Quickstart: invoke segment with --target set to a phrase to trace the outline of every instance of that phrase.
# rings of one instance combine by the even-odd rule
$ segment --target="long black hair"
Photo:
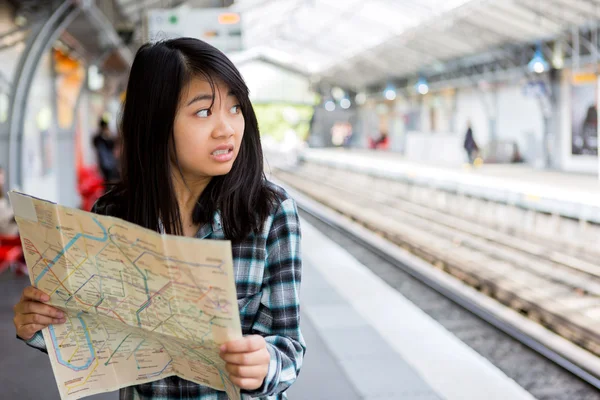
[[[122,180],[106,195],[105,203],[114,203],[114,215],[157,232],[163,227],[165,233],[181,235],[183,231],[180,213],[172,182],[173,164],[178,166],[175,149],[174,122],[183,89],[192,78],[200,76],[207,80],[215,92],[215,80],[221,80],[238,99],[245,122],[245,128],[240,150],[230,172],[226,175],[213,177],[197,201],[192,217],[195,224],[212,222],[215,212],[220,212],[222,228],[227,239],[237,241],[259,231],[276,203],[279,193],[267,182],[263,168],[263,156],[257,119],[249,98],[249,91],[240,73],[229,59],[218,49],[200,40],[191,38],[179,38],[142,46],[137,52],[130,73],[120,127],[123,142],[122,161]]]

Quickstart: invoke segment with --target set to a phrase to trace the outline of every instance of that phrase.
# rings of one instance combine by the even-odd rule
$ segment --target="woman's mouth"
[[[233,148],[229,148],[227,149],[220,149],[216,150],[211,153],[211,158],[216,161],[219,162],[225,162],[230,161],[233,157]]]

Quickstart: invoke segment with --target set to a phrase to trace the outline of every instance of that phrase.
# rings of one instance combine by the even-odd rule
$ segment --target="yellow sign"
[[[240,22],[240,15],[236,13],[223,13],[218,16],[218,20],[220,24],[225,25],[231,25],[236,24]]]
[[[573,73],[572,76],[572,83],[578,85],[583,85],[587,84],[594,83],[597,81],[597,75],[594,73],[583,72],[585,73]]]
[[[71,127],[73,123],[76,102],[84,82],[85,78],[85,72],[82,63],[59,50],[54,49],[54,65],[56,76],[56,82],[55,82],[57,98],[58,123],[61,128],[66,129]]]

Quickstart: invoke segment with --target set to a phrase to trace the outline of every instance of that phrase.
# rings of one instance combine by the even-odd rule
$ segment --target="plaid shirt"
[[[252,391],[242,390],[242,398],[259,398],[265,400],[283,400],[287,398],[284,392],[296,379],[301,368],[306,347],[300,329],[299,291],[301,279],[300,230],[299,219],[295,203],[284,190],[279,188],[282,200],[275,212],[267,219],[260,234],[252,234],[245,240],[232,246],[236,286],[243,335],[260,334],[265,338],[271,360],[265,380],[259,389]],[[140,385],[120,389],[120,400],[146,399],[161,400],[181,399],[192,400],[228,400],[225,393],[172,376],[164,379]],[[200,239],[225,240],[221,224],[220,216],[217,212],[211,225],[206,223],[195,236]],[[26,343],[45,352],[46,347],[40,331]]]

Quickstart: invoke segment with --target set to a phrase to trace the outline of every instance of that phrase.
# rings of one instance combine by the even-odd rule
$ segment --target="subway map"
[[[240,399],[239,390],[230,382],[224,363],[219,356],[219,344],[242,337],[234,281],[231,245],[226,241],[200,240],[159,234],[116,218],[101,216],[62,206],[12,191],[10,197],[15,213],[32,284],[51,296],[50,304],[63,310],[67,316],[66,324],[48,326],[43,333],[55,377],[62,399],[76,399],[94,394],[161,379],[172,375],[226,392],[231,400]]]

